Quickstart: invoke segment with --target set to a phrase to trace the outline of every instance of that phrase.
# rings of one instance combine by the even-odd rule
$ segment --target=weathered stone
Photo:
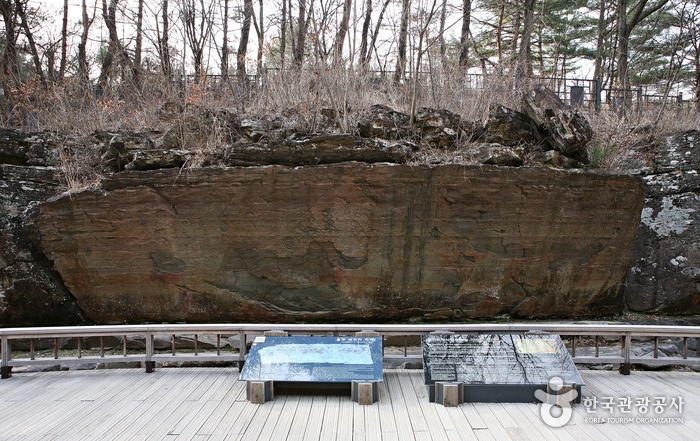
[[[415,125],[422,141],[434,147],[445,148],[451,148],[460,137],[460,124],[461,120],[460,116],[444,109],[419,108],[415,116]]]
[[[154,149],[154,144],[150,137],[140,133],[125,131],[116,132],[98,131],[91,134],[91,140],[100,153],[104,171],[112,173],[122,171],[128,163],[132,162],[136,154],[140,151]]]
[[[523,164],[523,153],[522,148],[509,147],[498,144],[479,144],[473,147],[475,153],[475,157],[477,161],[483,164],[505,166],[518,167]]]
[[[312,167],[261,167],[189,170],[187,179],[175,180],[178,170],[121,173],[103,181],[103,192],[86,191],[54,199],[38,207],[38,220],[43,246],[88,317],[100,323],[261,321],[381,321],[429,315],[441,310],[461,310],[465,317],[512,316],[593,315],[619,312],[622,307],[621,289],[644,197],[639,179],[600,173],[569,172],[547,169],[447,166],[430,168],[395,165],[344,164]]]
[[[18,131],[4,128],[0,128],[0,164],[27,165],[27,158],[26,151],[28,148],[28,143],[26,143],[24,134]]]
[[[588,164],[587,145],[593,136],[593,130],[585,117],[576,109],[563,103],[555,93],[543,85],[537,85],[533,90],[523,96],[523,111],[540,127],[542,134],[546,134],[548,143],[557,150],[561,151],[563,155]]]
[[[23,215],[26,208],[34,201],[42,201],[56,193],[59,182],[60,171],[55,168],[5,165],[0,165],[0,326],[55,325],[69,325],[89,323],[76,305],[75,300],[67,290],[56,272],[37,244],[32,222]]]
[[[700,169],[700,131],[696,130],[692,130],[665,136],[657,145],[650,146],[649,153],[654,157],[655,173],[661,173],[679,171],[688,171]]]
[[[484,124],[484,132],[479,141],[486,143],[495,143],[507,146],[518,146],[524,144],[536,145],[541,142],[542,138],[533,122],[527,115],[496,103],[491,103]]]
[[[408,138],[411,134],[410,116],[406,114],[396,111],[385,105],[376,104],[371,107],[369,111],[364,112],[358,116],[357,125],[360,136],[367,138],[394,139]]]
[[[135,153],[132,161],[125,166],[125,170],[152,170],[162,168],[181,168],[186,162],[192,158],[193,154],[186,150],[146,150]]]
[[[387,162],[402,163],[412,156],[413,149],[418,148],[410,143],[402,142],[388,142],[343,134],[341,135],[321,135],[296,139],[255,143],[242,143],[232,146],[225,154],[224,163],[229,166],[254,165],[269,165],[276,164],[292,166],[325,164],[349,161],[356,161],[372,163],[379,162]]]
[[[700,157],[696,150],[698,132],[690,131],[663,136],[658,144],[649,146],[646,153],[653,157],[658,173],[643,177],[647,194],[632,259],[626,281],[625,298],[629,309],[636,312],[661,312],[677,314],[700,314],[700,222],[700,177],[696,170],[700,170]]]
[[[552,167],[566,169],[579,168],[583,167],[581,163],[560,153],[559,151],[553,150],[549,150],[547,151],[542,151],[534,152],[530,158],[533,162]]]
[[[642,214],[634,255],[627,278],[625,295],[628,306],[632,311],[639,312],[700,313],[700,249],[697,238],[700,237],[700,200],[695,193],[689,193],[673,194],[647,199]]]
[[[0,128],[0,164],[39,166],[55,166],[59,164],[59,157],[57,145],[60,144],[65,137],[49,132],[42,132],[26,133],[11,129]]]
[[[247,140],[254,143],[268,141],[277,141],[286,139],[299,132],[304,132],[290,120],[280,117],[249,117],[241,120],[240,125],[240,131]]]
[[[464,141],[469,142],[478,142],[483,139],[483,136],[485,131],[483,123],[480,121],[472,121],[460,120],[460,129],[464,136]]]

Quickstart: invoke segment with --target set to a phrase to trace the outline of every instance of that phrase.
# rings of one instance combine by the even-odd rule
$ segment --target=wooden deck
[[[381,390],[381,402],[370,406],[360,406],[350,401],[348,392],[335,390],[288,390],[278,393],[276,399],[263,405],[249,404],[245,398],[244,383],[237,381],[238,370],[219,368],[169,368],[146,374],[143,370],[129,369],[32,373],[17,373],[12,378],[0,381],[0,440],[313,440],[564,440],[645,439],[696,440],[700,431],[700,372],[634,372],[630,377],[607,371],[580,371],[585,381],[584,397],[629,397],[639,399],[663,396],[668,398],[683,397],[682,413],[667,408],[657,415],[651,407],[644,416],[632,405],[632,414],[622,414],[616,404],[612,414],[600,408],[592,414],[582,405],[575,406],[573,419],[562,428],[550,428],[540,420],[540,406],[532,404],[470,403],[448,408],[428,402],[420,370],[387,370]],[[637,421],[641,418],[682,418],[682,422]],[[614,422],[606,418],[632,418],[632,421]],[[605,419],[605,423],[593,422],[587,418]]]

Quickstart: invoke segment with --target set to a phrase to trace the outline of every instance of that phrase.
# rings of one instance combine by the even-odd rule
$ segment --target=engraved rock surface
[[[621,311],[623,305],[622,288],[645,195],[639,179],[620,175],[522,168],[443,166],[433,168],[401,165],[344,163],[324,166],[290,168],[279,166],[191,170],[181,177],[176,169],[120,173],[103,181],[102,191],[87,191],[53,199],[35,208],[42,246],[86,315],[97,323],[260,321],[379,321],[413,318],[493,317],[504,313],[517,317],[596,315]]]

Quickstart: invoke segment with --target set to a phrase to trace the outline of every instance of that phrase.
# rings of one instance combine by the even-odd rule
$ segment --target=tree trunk
[[[228,60],[229,56],[228,37],[228,29],[229,7],[229,0],[224,0],[224,6],[223,27],[222,31],[223,35],[222,47],[221,52],[221,75],[224,80],[228,79],[229,71],[229,65]]]
[[[618,57],[617,70],[618,86],[625,90],[629,89],[628,60],[629,40],[630,30],[627,21],[627,0],[618,0]]]
[[[238,82],[241,83],[245,82],[246,78],[246,64],[247,48],[249,37],[252,16],[253,14],[253,0],[244,0],[243,23],[241,30],[241,35],[237,55],[237,72]]]
[[[505,14],[505,0],[503,0],[501,4],[496,31],[497,58],[499,65],[502,63],[503,53],[503,43],[502,39],[503,29],[503,25]]]
[[[696,110],[700,111],[700,50],[696,48],[694,57],[695,77],[695,91],[694,95],[696,107]]]
[[[385,0],[385,1],[378,17],[372,37],[371,42],[368,48],[367,59],[367,64],[369,67],[369,64],[373,50],[376,50],[376,43],[385,12],[391,0]]]
[[[447,50],[446,44],[444,36],[447,8],[447,0],[442,0],[442,6],[440,15],[439,38],[439,47],[441,63],[443,69],[447,68],[447,58],[446,54]]]
[[[348,30],[350,14],[352,6],[352,0],[344,0],[343,5],[343,13],[341,21],[339,24],[334,46],[335,58],[336,63],[342,59],[344,42]]]
[[[263,8],[264,4],[263,0],[259,0],[259,20],[258,39],[257,60],[256,58],[257,70],[257,74],[260,80],[262,78],[263,68],[263,50],[265,34],[264,25],[264,10]]]
[[[299,0],[299,11],[297,31],[297,39],[296,46],[294,52],[294,63],[297,68],[301,67],[303,61],[304,55],[305,42],[307,26],[306,11],[306,5],[305,0]]]
[[[3,119],[2,124],[13,125],[14,96],[13,89],[20,81],[20,74],[17,53],[16,43],[18,35],[14,8],[11,0],[0,0],[0,13],[2,16],[5,27],[5,36],[4,41],[0,40],[4,45],[2,53],[2,86],[4,90],[4,94],[0,96],[1,103],[7,106],[8,114],[7,119]]]
[[[522,14],[519,0],[515,0],[513,1],[515,8],[515,14],[514,21],[512,38],[511,43],[511,56],[514,56],[518,51],[518,40],[520,37],[520,30]],[[531,0],[524,0],[529,1]]]
[[[111,0],[108,7],[106,0],[102,0],[103,10],[103,18],[108,29],[109,33],[109,41],[107,51],[104,56],[102,64],[101,71],[97,84],[97,92],[99,96],[105,89],[110,73],[111,68],[114,58],[114,53],[116,49],[114,46],[114,42],[117,36],[112,34],[113,30],[116,34],[116,8],[118,0]]]
[[[87,60],[87,50],[86,48],[88,40],[89,29],[94,17],[90,19],[87,12],[86,0],[82,0],[82,24],[83,30],[78,48],[78,58],[79,74],[84,84],[89,84],[89,68]]]
[[[163,24],[163,28],[162,33],[159,39],[161,66],[163,74],[168,81],[171,79],[172,72],[169,49],[169,28],[168,5],[169,0],[163,0],[162,18]]]
[[[619,86],[626,90],[630,88],[629,71],[629,39],[634,28],[641,22],[654,13],[658,11],[667,4],[670,0],[659,0],[647,8],[648,0],[640,0],[631,8],[631,18],[627,12],[628,0],[618,0],[618,70],[617,74]]]
[[[287,16],[286,18],[287,10],[287,0],[282,0],[282,4],[281,17],[282,15],[281,24],[281,30],[280,53],[280,60],[281,68],[284,69],[285,57],[286,48],[287,26]]]
[[[362,72],[366,72],[368,67],[369,62],[368,53],[369,53],[368,48],[369,29],[371,22],[371,16],[373,8],[372,0],[366,0],[365,9],[365,17],[363,23],[361,34],[361,38],[359,60],[360,67]]]
[[[136,30],[136,36],[134,57],[133,70],[133,76],[135,87],[140,90],[141,84],[142,51],[143,27],[143,4],[144,0],[139,0],[138,4]]]
[[[462,23],[460,42],[460,48],[459,65],[460,69],[466,72],[469,62],[468,58],[469,46],[470,23],[471,11],[471,0],[463,0]]]
[[[532,27],[534,18],[534,13],[536,0],[526,0],[525,7],[523,28],[518,56],[516,71],[516,85],[524,76],[532,74],[532,65],[530,45],[530,39],[532,31]]]
[[[30,52],[34,63],[36,72],[42,85],[46,89],[48,87],[37,48],[31,30],[29,26],[24,8],[24,6],[20,0],[16,0],[15,3],[16,7],[16,11],[21,20],[21,25],[24,30],[25,36],[29,45]]]
[[[402,0],[402,12],[399,33],[399,37],[397,53],[397,60],[396,69],[394,75],[394,84],[399,84],[405,75],[407,42],[410,11],[410,0]]]
[[[63,17],[61,36],[61,56],[59,68],[58,79],[63,80],[65,73],[67,61],[67,39],[68,17],[68,0],[64,0]]]
[[[600,8],[598,20],[597,38],[596,49],[596,55],[594,67],[594,78],[600,78],[602,70],[602,61],[605,31],[606,29],[605,17],[606,7],[605,0],[600,0]]]

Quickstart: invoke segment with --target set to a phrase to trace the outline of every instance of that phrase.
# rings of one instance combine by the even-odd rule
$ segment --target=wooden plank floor
[[[700,432],[700,372],[633,372],[630,377],[607,371],[580,371],[586,383],[583,396],[598,399],[599,406],[594,412],[581,405],[575,406],[572,419],[561,428],[551,428],[541,420],[539,404],[467,403],[455,408],[448,408],[428,402],[421,370],[386,370],[379,403],[371,406],[360,406],[350,401],[348,390],[276,390],[276,399],[263,405],[249,404],[245,398],[244,383],[237,381],[238,370],[219,368],[158,369],[152,375],[136,369],[31,373],[20,373],[0,382],[0,440],[320,440],[597,440],[643,439],[666,440],[695,440]],[[631,397],[632,403],[649,397],[650,405],[645,411],[633,404],[629,414],[618,404],[623,397]],[[683,401],[683,410],[653,407],[657,397],[664,397],[667,405],[680,397]],[[609,411],[599,405],[612,398],[614,404]]]

